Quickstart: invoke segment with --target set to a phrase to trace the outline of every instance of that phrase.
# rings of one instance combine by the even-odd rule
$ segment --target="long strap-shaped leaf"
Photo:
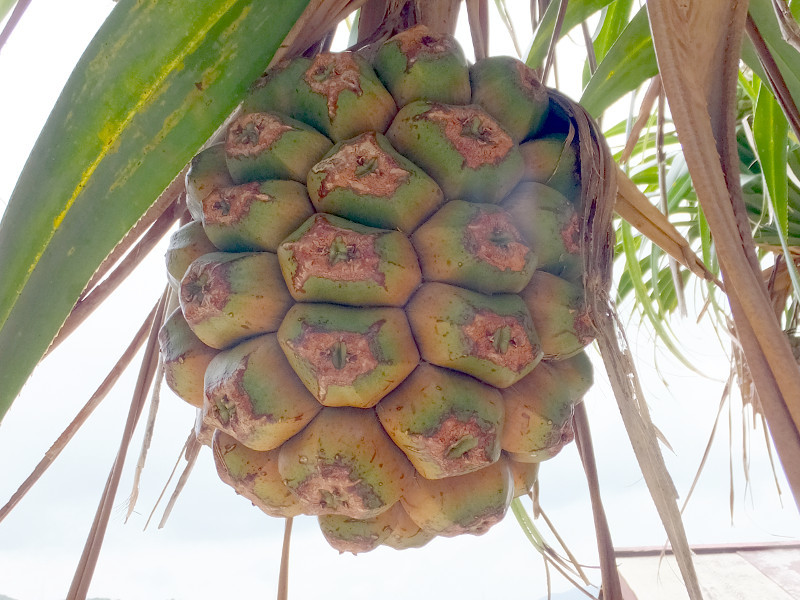
[[[42,356],[97,266],[237,104],[250,84],[265,68],[308,0],[269,2],[258,0],[121,0],[82,57],[48,120],[10,200],[0,230],[0,414],[2,418],[36,363]]]
[[[788,342],[771,310],[766,291],[749,247],[752,243],[741,235],[735,212],[736,191],[728,189],[723,169],[725,163],[734,170],[731,147],[733,137],[731,109],[739,48],[748,2],[715,0],[687,4],[673,0],[649,0],[648,5],[652,31],[663,84],[697,194],[713,236],[734,318],[737,333],[759,394],[771,433],[796,502],[800,506],[800,372],[792,354]],[[738,186],[738,174],[731,184]]]

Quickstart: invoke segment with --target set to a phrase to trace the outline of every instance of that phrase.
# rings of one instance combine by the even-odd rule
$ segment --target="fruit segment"
[[[163,364],[165,381],[172,391],[189,403],[199,408],[203,406],[204,391],[202,386],[206,368],[219,351],[204,344],[191,330],[178,307],[166,320],[160,330],[158,336]]]
[[[390,515],[400,503],[395,503],[391,509],[374,517],[366,519],[355,519],[347,516],[337,515],[320,515],[318,519],[321,531],[330,545],[341,553],[349,552],[355,555],[375,549],[386,540],[391,533],[392,519]]]
[[[587,312],[583,288],[564,279],[543,271],[536,271],[529,284],[520,294],[528,308],[540,340],[544,360],[557,360],[573,356],[579,352],[594,339],[594,330]]]
[[[394,100],[375,74],[371,65],[358,55],[350,52],[338,53],[321,52],[312,59],[298,58],[283,64],[272,74],[264,77],[257,83],[243,107],[245,111],[257,111],[272,110],[286,114],[307,124],[322,132],[335,142],[351,138],[365,131],[385,131],[397,111]]]
[[[564,438],[571,439],[572,433],[571,423],[574,405],[578,403],[591,386],[593,379],[591,363],[584,351],[572,357],[558,362],[541,362],[534,371],[511,387],[501,390],[505,401],[506,423],[502,436],[502,448],[519,460],[526,460],[518,455],[531,455],[534,460],[545,451],[554,450],[553,455],[562,447]]]
[[[412,520],[425,530],[446,537],[466,534],[481,535],[502,519],[513,497],[514,485],[510,469],[506,461],[499,461],[482,469],[465,475],[432,480],[416,475],[408,483],[403,491],[402,504]]]
[[[334,214],[366,225],[411,232],[443,202],[443,194],[438,185],[421,169],[393,149],[387,139],[381,133],[367,132],[354,138],[335,145],[325,157],[310,170],[307,181],[309,193],[317,211]]]
[[[502,203],[503,208],[511,215],[520,232],[529,243],[538,258],[537,268],[574,282],[578,281],[582,273],[581,236],[581,219],[572,203],[560,193],[545,185],[533,182],[521,182]]]
[[[523,180],[536,182],[544,184],[558,191],[575,204],[579,204],[581,188],[578,152],[573,136],[565,134],[551,134],[540,138],[532,139],[520,145],[520,149],[525,165]]]
[[[325,406],[349,406],[368,408],[373,406],[398,385],[412,372],[420,359],[405,315],[401,309],[387,308],[361,309],[323,304],[296,304],[287,314],[278,332],[278,339],[290,363],[305,386]]]
[[[462,286],[488,294],[519,292],[527,285],[536,267],[537,257],[525,241],[510,214],[495,205],[474,203],[455,200],[446,204],[430,219],[416,230],[412,237],[412,242],[419,258],[423,276],[426,281],[437,281]]]
[[[300,499],[309,514],[337,514],[358,519],[372,518],[386,511],[400,498],[402,487],[410,477],[413,469],[405,457],[383,430],[373,411],[354,408],[329,408],[325,407],[305,429],[282,446],[279,457],[279,469],[285,483]]]
[[[283,317],[291,304],[291,298],[284,286],[274,284],[281,279],[277,256],[267,252],[253,253],[212,253],[203,256],[193,262],[182,279],[179,298],[182,311],[190,327],[203,342],[214,348],[223,349],[243,339],[264,333],[276,331]]]
[[[500,460],[507,460],[509,466],[512,474],[514,485],[514,498],[519,497],[534,492],[538,481],[539,463],[537,462],[532,463],[520,462],[508,458],[505,456]]]
[[[527,309],[519,296],[507,294],[488,296],[446,284],[432,282],[423,284],[407,305],[407,314],[423,359],[436,365],[461,371],[497,387],[508,387],[523,377],[533,369],[542,357],[538,336]]]
[[[507,132],[478,105],[458,106],[422,101],[415,101],[402,108],[385,134],[395,148],[421,167],[439,184],[447,198],[497,204],[522,178],[524,166],[519,149]]]
[[[295,181],[271,180],[262,182],[255,182],[214,190],[203,202],[203,226],[207,235],[216,247],[227,252],[265,251],[276,252],[281,241],[304,222],[314,211],[307,194],[305,186]]]
[[[303,513],[303,506],[282,481],[278,468],[278,450],[258,451],[251,449],[224,432],[217,430],[214,434],[212,444],[213,456],[217,472],[221,480],[235,489],[237,493],[248,499],[257,507],[270,516],[277,517],[293,517]]]
[[[177,230],[171,235],[165,258],[168,280],[171,286],[177,291],[180,287],[180,282],[191,263],[199,257],[209,253],[215,252],[219,249],[209,240],[200,221],[191,221]]]
[[[232,178],[238,184],[257,180],[274,179],[289,179],[304,183],[309,169],[331,148],[332,144],[329,139],[311,127],[296,120],[272,112],[257,112],[239,115],[229,126],[225,145],[226,163]]]
[[[500,439],[504,418],[502,398],[499,391],[468,376],[423,362],[404,382],[378,405],[377,413],[383,427],[424,478],[433,479],[465,474],[482,468],[496,461],[500,455]]]
[[[382,543],[386,546],[399,550],[411,548],[418,548],[425,545],[437,535],[435,533],[424,530],[411,519],[403,507],[401,502],[397,502],[386,514],[391,518],[391,531],[389,535]]]
[[[472,84],[472,102],[480,105],[502,125],[515,141],[519,143],[537,133],[544,122],[549,108],[549,95],[546,88],[540,83],[535,71],[517,59],[505,56],[495,56],[478,60],[469,71]]]
[[[445,34],[434,32],[424,25],[418,25],[394,36],[381,46],[374,59],[373,65],[378,76],[393,96],[399,108],[412,101],[421,99],[450,104],[466,104],[470,102],[471,93],[468,66],[462,50],[454,38]]]
[[[293,298],[301,302],[333,302],[341,304],[373,306],[377,305],[402,306],[422,279],[416,255],[408,238],[400,232],[370,228],[335,216],[318,213],[309,219],[280,245],[278,251],[283,277]]]
[[[204,381],[205,397],[203,418],[207,424],[227,433],[254,450],[270,450],[279,446],[302,429],[320,410],[321,406],[297,379],[282,352],[274,334],[269,334],[242,343],[217,355],[207,368]]]
[[[205,197],[217,189],[230,186],[234,184],[227,167],[224,141],[208,147],[193,157],[188,168],[185,180],[187,207],[193,219],[199,222],[202,218],[202,203]]]

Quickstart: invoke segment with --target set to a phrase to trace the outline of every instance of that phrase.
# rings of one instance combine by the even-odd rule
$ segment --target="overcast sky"
[[[275,595],[283,524],[259,512],[217,479],[209,450],[205,449],[166,529],[141,530],[193,423],[194,409],[165,391],[136,512],[126,526],[123,520],[142,432],[137,430],[90,595],[124,600],[155,599],[269,598]],[[546,594],[545,575],[538,557],[511,514],[485,536],[435,540],[422,549],[399,552],[384,548],[358,557],[340,556],[325,543],[313,518],[297,518],[292,548],[290,592],[294,598],[309,598],[323,591],[326,599],[435,597],[490,598],[504,597],[539,598]],[[49,472],[0,527],[0,593],[18,600],[58,600],[66,594],[122,431],[135,376],[132,368]],[[90,322],[40,365],[0,428],[0,505],[6,501],[105,376],[164,287],[162,245]],[[74,62],[113,4],[110,0],[35,0],[15,35],[0,54],[0,133],[0,203],[5,204],[29,151]],[[782,508],[769,471],[761,429],[752,432],[751,485],[746,489],[742,473],[741,408],[731,410],[733,440],[729,449],[727,415],[700,486],[685,518],[691,543],[798,539],[800,527],[793,499],[781,474],[778,478],[784,492]],[[709,434],[727,370],[724,348],[709,332],[691,323],[676,323],[676,331],[691,359],[708,373],[708,379],[689,374],[634,325],[629,328],[657,424],[672,444],[675,454],[665,451],[680,493],[685,495]],[[597,384],[586,398],[599,462],[603,494],[615,542],[618,546],[661,545],[665,538],[634,460],[602,369],[596,371]],[[541,468],[542,504],[574,552],[585,564],[597,564],[586,483],[573,444]],[[728,506],[729,452],[733,455],[735,514],[732,527]],[[493,36],[493,53],[514,53],[506,34]],[[657,364],[672,386],[665,388],[652,365]],[[568,590],[568,583],[554,578],[555,590]],[[594,582],[600,581],[597,571],[589,570]]]

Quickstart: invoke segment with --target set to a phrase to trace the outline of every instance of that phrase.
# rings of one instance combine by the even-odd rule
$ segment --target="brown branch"
[[[662,89],[660,76],[656,75],[651,81],[640,106],[639,112],[637,118],[632,127],[625,145],[620,156],[619,163],[623,164],[627,163],[641,136],[641,133],[649,120],[655,104],[661,93]]]
[[[546,84],[550,70],[554,63],[555,59],[555,49],[561,33],[568,3],[568,0],[559,0],[559,7],[553,32],[549,45],[547,56],[542,76],[541,82]]]
[[[586,476],[591,501],[595,527],[596,539],[599,554],[603,594],[604,600],[622,600],[622,595],[614,547],[607,519],[600,494],[600,487],[592,441],[585,405],[581,402],[576,405],[573,420],[576,443]]]
[[[81,410],[53,444],[42,459],[9,500],[0,510],[0,523],[7,516],[48,469],[64,449],[117,382],[143,344],[150,329],[158,306],[154,306],[150,313],[131,342],[115,365]]]
[[[772,4],[775,11],[779,27],[782,35],[785,41],[800,52],[800,27],[794,18],[785,0],[772,0]]]
[[[193,435],[189,437],[184,455],[187,462],[176,485],[176,487],[171,496],[158,527],[160,529],[164,527],[180,495],[181,494],[196,463],[199,452],[202,446]]]
[[[113,464],[82,554],[67,596],[67,600],[85,600],[88,589],[98,560],[123,468],[127,451],[151,384],[158,359],[158,332],[163,321],[168,295],[167,289],[162,296],[152,323],[149,336],[122,437],[117,455]]]
[[[467,11],[475,57],[476,61],[486,58],[489,52],[489,47],[488,37],[489,33],[488,12],[488,5],[487,0],[466,0]]]
[[[293,517],[288,517],[285,522],[285,530],[283,540],[279,573],[277,600],[288,600],[288,588],[289,570],[288,572],[290,549],[290,544],[293,521]]]
[[[18,1],[7,21],[5,26],[0,34],[0,52],[10,37],[32,0],[18,0]]]

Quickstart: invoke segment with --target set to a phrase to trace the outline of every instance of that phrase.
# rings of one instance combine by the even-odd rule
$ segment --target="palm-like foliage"
[[[632,0],[563,0],[539,3],[538,22],[527,57],[528,65],[548,71],[553,56],[551,40],[581,25],[589,32],[582,105],[595,117],[604,119],[609,140],[632,140],[614,156],[622,165],[615,252],[618,258],[617,302],[631,298],[666,346],[681,357],[681,346],[669,330],[670,315],[683,306],[709,305],[704,313],[720,327],[731,327],[743,352],[735,354],[753,381],[794,496],[800,503],[800,374],[783,330],[793,329],[800,281],[795,272],[795,253],[800,243],[800,149],[798,142],[800,75],[796,16],[800,2],[753,0],[748,4],[709,0],[685,10],[683,3],[656,0],[640,5]],[[0,419],[54,339],[62,340],[128,271],[111,267],[142,233],[141,249],[148,249],[182,215],[174,200],[180,193],[180,170],[234,107],[267,62],[284,52],[303,52],[326,38],[332,26],[364,2],[293,0],[276,4],[243,0],[139,3],[122,0],[83,57],[47,124],[10,201],[0,229],[0,407]],[[656,444],[642,439],[653,432],[636,388],[625,388],[626,363],[604,356],[617,381],[622,411],[649,484],[663,480]],[[630,92],[649,88],[637,117],[614,124],[607,109]],[[385,13],[396,20],[403,2],[371,1],[361,14],[362,28]],[[479,54],[485,39],[487,2],[467,1]],[[673,500],[665,498],[659,509],[675,546],[678,542]],[[443,22],[452,22],[456,2],[434,3]],[[145,376],[129,425],[134,426],[150,381]],[[700,304],[683,300],[697,288],[704,297]],[[684,565],[690,593],[698,597],[689,568]],[[0,17],[15,4],[0,2]],[[698,276],[705,282],[698,287],[689,281]],[[511,5],[498,1],[502,14]],[[86,581],[76,583],[76,598]]]

